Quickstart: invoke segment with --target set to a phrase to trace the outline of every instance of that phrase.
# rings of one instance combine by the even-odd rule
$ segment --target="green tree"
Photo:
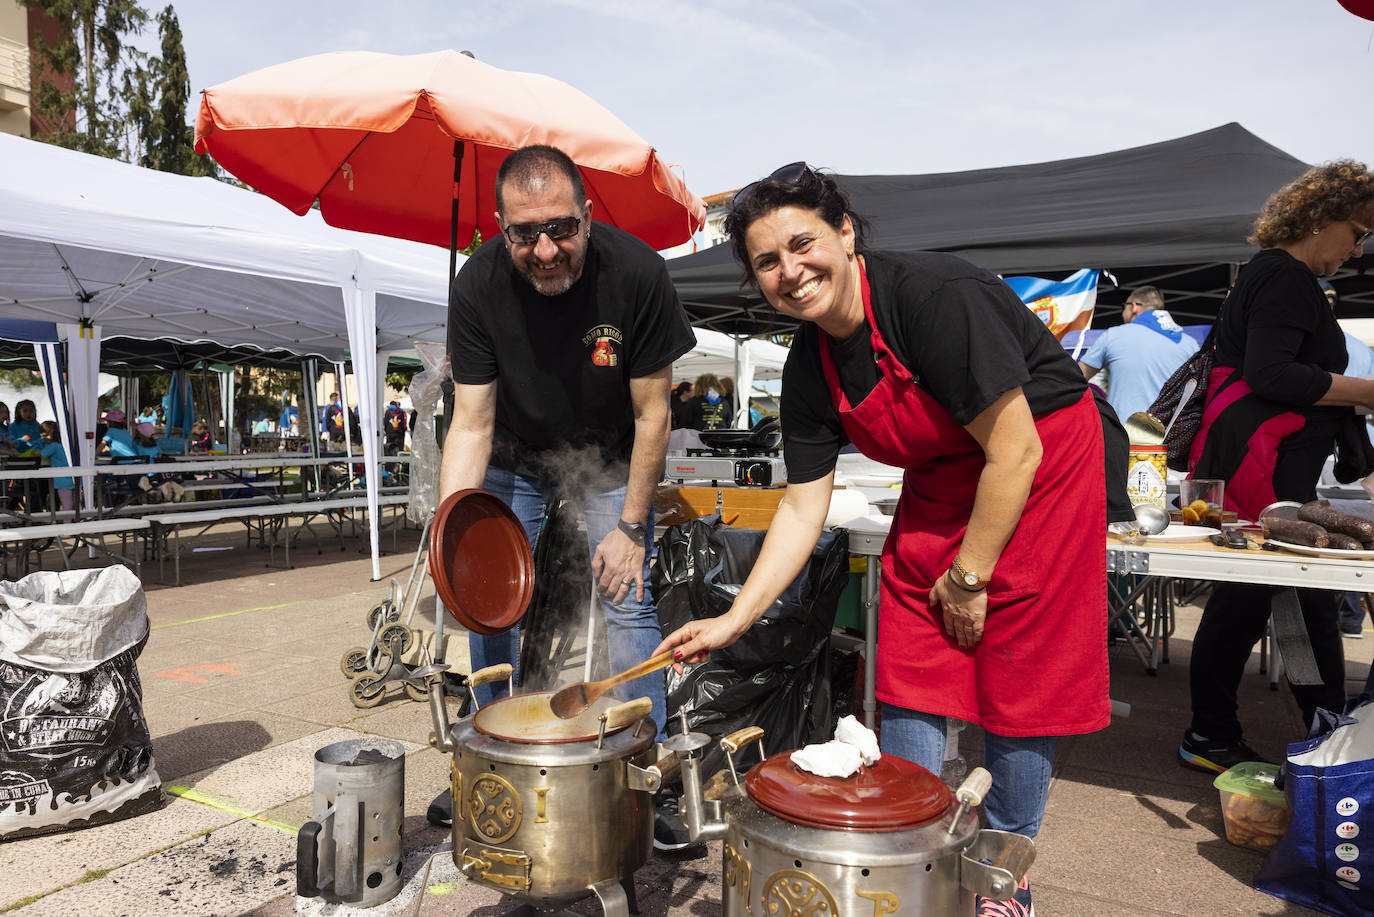
[[[148,168],[181,174],[220,177],[219,169],[210,157],[194,154],[194,128],[187,123],[187,106],[190,95],[190,81],[179,22],[173,6],[169,4],[157,17],[161,47],[161,56],[151,58],[137,76],[128,96],[130,120],[139,139],[138,164]]]
[[[125,97],[141,78],[146,55],[125,43],[128,38],[141,32],[149,17],[135,0],[19,0],[22,6],[41,9],[65,27],[64,37],[53,47],[37,35],[32,46],[38,63],[33,100],[36,115],[51,128],[41,139],[63,147],[114,158],[128,158],[128,121]]]

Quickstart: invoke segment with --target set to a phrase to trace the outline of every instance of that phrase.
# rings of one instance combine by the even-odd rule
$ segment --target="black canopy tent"
[[[1244,240],[1267,196],[1305,171],[1308,165],[1232,123],[1208,131],[1160,143],[1099,155],[1026,165],[952,173],[899,176],[836,176],[856,211],[872,221],[869,246],[893,250],[950,252],[1003,275],[1031,274],[1053,278],[1084,267],[1104,268],[1096,327],[1119,323],[1117,311],[1126,289],[1147,284],[1159,286],[1176,318],[1206,321],[1213,317],[1231,281],[1233,266],[1248,260],[1256,250]],[[788,331],[794,323],[770,309],[753,290],[740,285],[741,272],[726,245],[669,261],[669,272],[694,324],[741,336]],[[1332,281],[1342,295],[1342,316],[1374,316],[1374,283],[1365,273],[1374,255],[1350,263]]]

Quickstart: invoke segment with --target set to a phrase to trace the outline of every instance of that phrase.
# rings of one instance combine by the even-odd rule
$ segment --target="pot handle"
[[[648,697],[642,697],[612,707],[601,714],[599,718],[603,724],[604,731],[608,732],[636,722],[650,716],[652,709],[652,703]]]
[[[469,695],[472,699],[472,703],[475,711],[477,704],[474,691],[478,687],[495,682],[511,679],[513,672],[513,666],[507,662],[486,667],[470,674],[468,678]]]
[[[738,753],[751,742],[757,741],[760,762],[766,757],[763,745],[764,731],[761,727],[753,726],[743,728],[720,739],[719,746],[726,756],[734,785],[739,785],[739,778],[733,755]]]

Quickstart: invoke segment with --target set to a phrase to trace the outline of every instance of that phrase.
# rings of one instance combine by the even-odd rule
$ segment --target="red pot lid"
[[[523,617],[534,589],[534,563],[529,541],[517,517],[499,498],[481,489],[468,489],[452,494],[440,504],[431,523],[428,565],[438,595],[450,613],[471,632],[491,636],[508,630]]]
[[[871,832],[896,831],[924,825],[942,817],[952,805],[953,797],[950,790],[940,779],[924,768],[896,756],[884,754],[876,763],[846,778],[821,777],[802,770],[790,761],[790,751],[770,757],[750,770],[746,777],[746,788],[754,802],[774,815],[807,826]]]

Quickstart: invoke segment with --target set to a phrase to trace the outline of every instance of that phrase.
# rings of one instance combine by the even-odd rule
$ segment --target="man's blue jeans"
[[[985,731],[985,765],[994,782],[985,800],[985,810],[989,828],[1017,833],[1033,838],[1038,834],[1046,802],[1053,763],[1054,737],[1004,737]],[[943,764],[946,734],[945,717],[918,712],[884,703],[882,707],[881,750],[913,762],[939,776]]]
[[[661,641],[657,614],[649,583],[649,561],[652,550],[653,510],[648,517],[643,571],[644,599],[637,602],[633,587],[623,601],[616,605],[598,592],[597,601],[603,616],[604,630],[600,630],[608,644],[611,671],[619,672],[646,660]],[[550,494],[536,481],[503,469],[490,467],[482,486],[509,506],[520,521],[532,546],[536,545]],[[589,556],[619,522],[626,493],[624,486],[607,492],[569,496],[577,503],[586,525]],[[520,630],[518,626],[505,633],[489,637],[470,633],[469,644],[472,671],[507,662],[516,666],[515,683],[520,684],[519,662]],[[615,689],[617,695],[628,698],[649,697],[653,705],[652,717],[662,739],[665,722],[664,675],[658,671]],[[479,706],[506,694],[504,684],[479,687],[474,693]]]

